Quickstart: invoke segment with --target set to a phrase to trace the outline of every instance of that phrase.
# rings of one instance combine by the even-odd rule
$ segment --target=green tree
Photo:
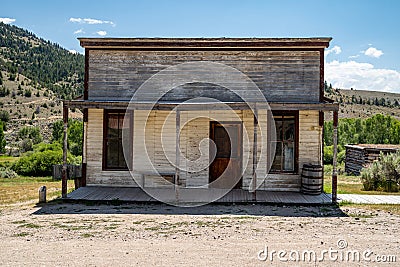
[[[68,125],[68,148],[73,155],[78,156],[82,155],[83,135],[83,122],[78,120],[70,119],[69,118]],[[63,141],[63,121],[59,120],[61,121],[58,121],[53,124],[52,141],[62,143]]]

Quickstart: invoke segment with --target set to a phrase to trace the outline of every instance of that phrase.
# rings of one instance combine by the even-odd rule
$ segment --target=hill
[[[8,147],[17,147],[19,142],[17,136],[18,130],[24,126],[38,126],[45,140],[50,140],[52,124],[62,118],[62,99],[71,99],[81,94],[83,90],[84,64],[84,55],[71,53],[58,45],[42,39],[23,29],[15,26],[0,23],[0,105],[2,116],[9,116],[7,125],[5,134]],[[76,111],[71,114],[72,117],[81,117],[81,111]]]
[[[23,75],[29,79],[32,86],[36,88],[44,87],[54,92],[60,99],[73,98],[78,95],[82,94],[84,73],[84,56],[77,53],[72,53],[56,44],[50,42],[38,37],[24,29],[11,25],[0,23],[0,69],[8,73],[8,79],[15,80],[18,75]]]
[[[342,118],[367,118],[377,114],[390,115],[399,120],[400,120],[400,94],[383,92],[360,90],[325,88],[325,96],[334,100],[340,104],[339,117]],[[326,114],[328,120],[332,120],[332,114]]]

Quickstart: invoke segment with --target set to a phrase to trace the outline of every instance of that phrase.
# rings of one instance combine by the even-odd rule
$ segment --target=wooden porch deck
[[[254,195],[248,191],[240,189],[233,189],[223,197],[213,202],[216,203],[254,203],[277,204],[317,205],[320,204],[332,204],[331,194],[323,193],[319,195],[307,195],[297,192],[258,191],[256,193],[256,199],[253,199]],[[159,202],[159,201],[150,196],[140,188],[136,187],[121,187],[99,186],[86,186],[76,190],[67,195],[67,200],[94,201],[109,201],[117,199],[121,201],[132,202]],[[182,195],[204,194],[211,197],[217,189],[180,189],[179,194]],[[166,195],[171,196],[169,203],[175,202],[175,193],[173,189],[152,188],[147,190],[153,190],[151,194],[163,195],[165,200]]]

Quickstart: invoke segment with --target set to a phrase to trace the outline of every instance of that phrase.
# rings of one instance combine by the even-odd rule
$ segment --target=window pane
[[[119,141],[117,140],[108,140],[107,143],[107,167],[119,167]]]
[[[275,156],[271,169],[275,171],[281,171],[282,169],[282,143],[280,142],[276,142]]]
[[[296,115],[276,115],[274,116],[276,131],[276,152],[274,160],[272,166],[272,171],[279,172],[291,172],[295,171],[295,153],[296,131]]]
[[[119,151],[118,156],[119,157],[118,160],[119,160],[118,163],[118,167],[122,168],[126,168],[127,165],[125,160],[123,150],[122,143],[121,141],[117,144],[119,145],[118,150]]]
[[[282,134],[283,122],[281,118],[275,118],[276,135],[276,140],[278,141],[282,141],[283,136]]]
[[[107,133],[107,137],[111,138],[116,137],[117,139],[120,135],[119,124],[120,124],[119,119],[119,115],[117,114],[108,114],[108,118]]]
[[[283,166],[283,170],[286,171],[293,171],[294,169],[294,144],[292,143],[284,143],[283,156],[284,154]]]
[[[124,156],[123,151],[123,141],[127,141],[124,143],[128,144],[130,131],[129,129],[130,125],[129,116],[124,124],[125,112],[110,112],[106,114],[106,132],[104,137],[106,147],[104,148],[105,158],[105,164],[106,168],[115,169],[126,169],[127,167]],[[127,131],[124,136],[126,140],[122,140],[123,135],[121,131]]]
[[[287,119],[289,120],[285,120],[284,123],[283,131],[284,135],[283,137],[285,141],[294,141],[295,131],[295,120],[293,119]]]

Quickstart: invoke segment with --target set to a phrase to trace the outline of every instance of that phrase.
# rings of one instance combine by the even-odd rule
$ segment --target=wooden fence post
[[[337,153],[338,133],[338,111],[333,111],[333,162],[332,181],[332,202],[335,203],[337,202]]]
[[[66,198],[67,196],[67,153],[68,145],[67,141],[68,119],[68,115],[69,109],[64,103],[63,105],[63,132],[64,130],[63,139],[63,158],[62,177],[62,198]]]

